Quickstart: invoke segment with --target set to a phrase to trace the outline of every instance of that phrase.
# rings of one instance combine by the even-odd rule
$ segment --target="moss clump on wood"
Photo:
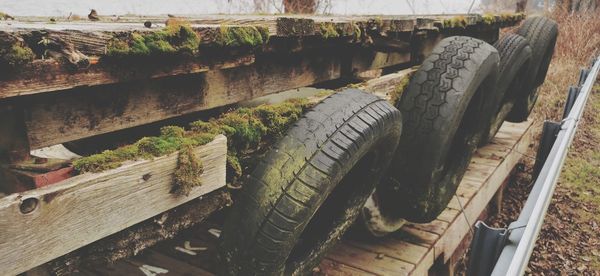
[[[34,60],[35,56],[31,48],[17,44],[12,44],[9,48],[4,50],[0,50],[0,59],[6,64],[11,67],[18,67],[29,63]]]
[[[252,108],[241,108],[223,114],[219,117],[206,121],[195,121],[190,124],[190,131],[177,126],[168,126],[161,128],[161,136],[151,137],[144,137],[137,142],[114,150],[109,150],[73,161],[74,167],[79,173],[94,172],[99,172],[119,167],[124,162],[129,160],[148,159],[180,151],[179,162],[174,181],[174,192],[186,194],[193,187],[200,184],[188,179],[201,174],[201,162],[187,152],[191,148],[205,144],[213,140],[217,134],[222,134],[228,137],[228,167],[231,171],[230,176],[233,180],[242,175],[242,167],[239,160],[241,155],[250,150],[259,148],[261,143],[267,140],[282,136],[289,127],[300,118],[303,112],[312,105],[305,99],[296,99],[273,105],[263,105]]]
[[[107,56],[143,56],[159,54],[167,54],[176,53],[195,54],[198,50],[200,42],[200,38],[187,22],[176,20],[171,20],[169,24],[163,29],[159,31],[148,33],[132,33],[124,38],[116,38],[109,42],[107,49]]]
[[[414,71],[405,75],[396,86],[392,92],[390,96],[390,103],[395,106],[397,106],[398,101],[400,100],[402,95],[408,86],[413,75],[414,75]]]
[[[335,24],[330,22],[328,22],[320,24],[319,28],[320,30],[321,36],[326,39],[331,38],[336,38],[340,36],[340,34],[337,29]]]
[[[215,40],[216,44],[223,46],[236,47],[247,46],[254,47],[262,45],[267,43],[269,39],[269,33],[268,28],[261,26],[220,26],[219,31]]]
[[[491,25],[495,23],[496,21],[496,17],[492,14],[485,14],[483,15],[482,16],[482,22],[486,25]]]
[[[492,14],[488,13],[481,16],[481,22],[485,25],[490,25],[498,23],[508,23],[515,22],[521,20],[525,18],[525,14],[521,13],[504,13],[496,15],[497,14]]]
[[[444,28],[466,28],[467,24],[467,21],[465,17],[463,16],[456,16],[448,19],[444,19],[442,24]]]
[[[201,185],[200,177],[204,171],[202,162],[196,155],[193,150],[194,148],[190,145],[185,145],[179,152],[177,168],[174,173],[174,181],[171,193],[179,195],[183,195],[187,196],[194,187]]]
[[[99,172],[119,167],[124,162],[129,160],[148,159],[172,153],[180,149],[185,146],[196,146],[207,143],[207,141],[212,141],[212,139],[201,138],[199,135],[189,135],[183,128],[176,126],[166,126],[161,129],[161,135],[156,137],[145,137],[133,144],[121,147],[114,150],[107,150],[101,153],[93,155],[76,160],[73,164],[75,168],[79,173],[94,172]]]
[[[363,32],[362,31],[361,26],[359,26],[359,24],[352,22],[354,38],[355,41],[361,41]]]

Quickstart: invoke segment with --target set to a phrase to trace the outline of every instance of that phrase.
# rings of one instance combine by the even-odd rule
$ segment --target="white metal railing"
[[[509,234],[507,242],[494,267],[492,275],[522,275],[528,263],[552,196],[565,159],[588,99],[600,70],[600,57],[598,57],[593,64],[571,110],[561,123],[559,132],[530,194],[517,220],[509,225],[509,229],[513,229]]]

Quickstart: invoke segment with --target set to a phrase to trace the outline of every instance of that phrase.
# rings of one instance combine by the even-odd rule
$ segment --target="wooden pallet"
[[[474,223],[530,146],[533,136],[532,121],[520,123],[505,123],[491,144],[478,150],[470,165],[466,174],[457,191],[457,195],[442,214],[433,222],[426,224],[407,223],[400,231],[387,237],[368,242],[345,239],[338,245],[332,251],[315,271],[323,275],[426,275],[436,260],[447,262],[469,232],[470,227]],[[145,275],[141,270],[150,269],[159,275],[166,270],[173,275],[211,275],[216,269],[214,260],[217,238],[209,233],[208,229],[212,228],[219,229],[219,225],[206,223],[200,227],[182,234],[176,239],[162,243],[131,259],[120,261],[108,267],[93,267],[80,271],[84,274],[117,275]],[[193,247],[205,247],[207,250],[184,250],[186,241]]]

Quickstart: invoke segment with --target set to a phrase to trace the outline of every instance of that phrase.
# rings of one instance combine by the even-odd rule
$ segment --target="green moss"
[[[130,48],[127,42],[120,40],[112,40],[108,43],[107,50],[107,55],[112,56],[121,56],[129,54]]]
[[[494,14],[488,13],[481,16],[481,22],[486,25],[491,25],[497,23],[506,23],[515,22],[521,20],[525,18],[525,14],[521,13],[508,13]]]
[[[139,34],[135,33],[134,32],[131,36],[132,39],[130,47],[130,51],[129,54],[136,55],[146,55],[150,54],[150,51],[147,45],[146,46],[146,41],[145,37]]]
[[[208,121],[196,121],[191,123],[189,131],[177,126],[168,126],[161,128],[161,136],[151,137],[145,137],[133,144],[113,150],[109,150],[73,161],[74,167],[79,173],[94,172],[99,172],[119,167],[124,162],[129,160],[148,159],[169,154],[178,151],[188,151],[190,147],[194,147],[205,144],[213,140],[217,134],[222,134],[228,137],[228,167],[231,171],[229,175],[235,178],[242,175],[242,168],[238,157],[251,149],[257,149],[263,142],[282,136],[289,127],[300,118],[303,112],[312,105],[305,99],[295,99],[272,105],[263,105],[252,108],[242,108],[225,113]],[[180,152],[178,170],[174,184],[174,190],[189,194],[189,188],[200,185],[192,180],[192,176],[202,174],[198,172],[201,166],[198,160],[186,152]]]
[[[233,182],[234,182],[242,176],[243,172],[241,164],[237,155],[237,154],[232,153],[228,153],[227,156],[227,169],[228,179],[230,179],[232,183]]]
[[[335,38],[340,36],[340,35],[337,30],[335,24],[330,22],[327,22],[320,24],[320,32],[322,37],[326,39],[331,38]]]
[[[16,43],[9,48],[3,51],[1,51],[2,53],[1,59],[7,64],[12,67],[16,67],[21,66],[30,62],[35,58],[35,54],[33,52],[29,47],[25,46],[21,46]]]
[[[496,17],[492,14],[485,14],[483,15],[482,16],[482,22],[486,25],[490,25],[495,23],[496,21]]]
[[[178,195],[183,195],[187,196],[194,187],[201,185],[201,176],[204,171],[202,162],[196,155],[193,150],[194,149],[191,145],[187,145],[180,149],[178,157],[178,164],[174,174],[174,183],[171,192]]]
[[[390,103],[392,103],[395,107],[397,103],[400,100],[402,95],[408,86],[413,75],[414,75],[414,71],[410,73],[405,75],[404,77],[394,89],[392,92],[390,99]]]
[[[352,25],[354,29],[354,40],[356,41],[360,41],[362,37],[362,31],[360,26],[356,23],[352,23]]]
[[[156,137],[144,137],[134,144],[125,146],[114,150],[108,150],[101,153],[82,158],[74,161],[74,168],[81,173],[90,172],[100,172],[109,169],[115,168],[119,166],[125,161],[129,160],[146,159],[160,156],[172,153],[178,150],[185,145],[200,145],[199,141],[195,140],[193,135],[186,135],[183,128],[175,126],[166,126],[161,129],[161,135]]]
[[[268,42],[269,36],[268,28],[260,26],[220,26],[218,36],[216,37],[216,41],[218,45],[225,46],[236,47],[245,46],[249,46],[253,47],[262,45]]]
[[[263,40],[263,44],[264,44],[268,43],[270,36],[269,30],[268,27],[260,26],[258,26],[256,27],[259,32],[260,33]]]
[[[194,54],[197,52],[200,42],[200,38],[187,22],[172,20],[169,25],[159,31],[141,34],[139,33],[131,33],[127,38],[115,38],[108,44],[107,51],[107,56],[125,56],[129,55],[138,56],[145,56],[155,54],[162,54],[179,53]]]
[[[160,40],[158,41],[152,41],[147,43],[147,48],[148,48],[150,52],[157,53],[173,53],[177,51],[172,45],[165,41]]]
[[[451,18],[443,20],[443,27],[446,28],[466,28],[467,24],[466,18],[463,16],[456,16]]]
[[[383,27],[383,20],[381,16],[377,16],[379,17],[374,18],[374,22],[376,25],[378,30],[381,30]]]

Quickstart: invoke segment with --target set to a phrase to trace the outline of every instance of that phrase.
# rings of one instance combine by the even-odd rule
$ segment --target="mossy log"
[[[341,37],[352,37],[346,42],[368,42],[371,34],[387,35],[400,32],[411,32],[415,30],[441,30],[449,28],[464,28],[468,26],[486,26],[496,28],[515,24],[524,18],[522,14],[509,14],[491,15],[430,16],[417,17],[411,16],[337,17],[315,16],[298,17],[276,16],[207,16],[200,18],[139,17],[135,18],[120,17],[116,20],[112,18],[101,18],[100,22],[91,23],[59,19],[51,22],[46,18],[18,18],[9,25],[0,24],[0,33],[23,37],[27,47],[33,49],[37,59],[45,58],[47,49],[57,50],[43,42],[51,38],[54,44],[65,45],[67,51],[88,56],[149,56],[186,53],[194,55],[204,46],[259,48],[267,43],[272,37],[289,38],[316,36],[326,39],[337,39]],[[9,50],[13,44],[0,43],[0,49]],[[11,57],[5,58],[0,55],[0,59],[5,61]],[[73,57],[69,57],[69,61],[73,63]]]

